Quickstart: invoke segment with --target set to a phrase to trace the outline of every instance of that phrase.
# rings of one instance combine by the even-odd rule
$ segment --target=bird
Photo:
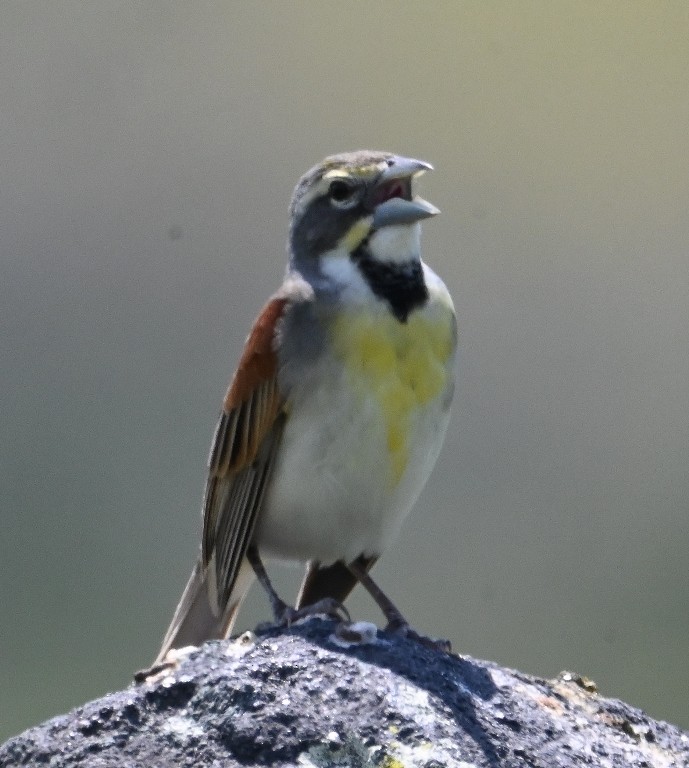
[[[262,308],[251,329],[225,397],[209,453],[200,553],[153,666],[163,664],[170,651],[230,635],[239,607],[256,576],[268,593],[275,622],[286,624],[311,613],[326,612],[345,622],[349,616],[343,601],[359,582],[367,589],[388,620],[386,628],[423,640],[368,573],[392,540],[426,484],[444,441],[454,389],[457,336],[454,306],[446,285],[421,259],[420,223],[440,212],[435,206],[412,193],[415,180],[433,167],[426,162],[388,152],[361,150],[331,155],[304,174],[295,187],[289,210],[288,263],[283,283]],[[306,572],[294,607],[282,600],[269,580],[263,560],[306,562]]]

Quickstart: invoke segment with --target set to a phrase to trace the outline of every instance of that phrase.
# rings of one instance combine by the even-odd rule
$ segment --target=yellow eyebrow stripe
[[[337,178],[351,178],[351,174],[344,170],[338,169],[334,169],[325,173],[322,177],[323,180],[329,180]]]

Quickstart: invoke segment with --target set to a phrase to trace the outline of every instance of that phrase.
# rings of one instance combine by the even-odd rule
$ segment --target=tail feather
[[[357,578],[350,570],[342,559],[324,567],[319,561],[312,560],[308,564],[297,599],[296,607],[301,608],[318,602],[327,598],[333,598],[342,604],[358,582]],[[367,571],[376,563],[377,556],[366,557],[362,555],[354,561]]]
[[[230,633],[240,606],[253,580],[253,570],[245,559],[240,569],[231,597],[222,613],[216,615],[211,606],[207,581],[207,573],[199,560],[194,567],[164,638],[154,665],[162,663],[169,651],[191,645],[196,646],[209,639],[222,639],[227,637]]]

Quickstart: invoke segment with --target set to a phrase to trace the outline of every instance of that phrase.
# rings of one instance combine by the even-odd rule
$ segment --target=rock
[[[568,672],[548,682],[488,663],[443,653],[398,636],[361,632],[360,641],[346,644],[333,637],[334,622],[317,618],[284,630],[267,630],[258,635],[248,633],[231,642],[214,641],[182,655],[175,667],[53,719],[10,740],[0,750],[0,767],[47,766],[54,768],[132,768],[266,766],[345,766],[349,768],[463,768],[498,767],[562,768],[588,766],[682,768],[689,766],[689,735],[619,701],[599,697],[592,682]]]

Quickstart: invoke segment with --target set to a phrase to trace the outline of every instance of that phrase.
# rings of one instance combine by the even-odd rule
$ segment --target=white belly
[[[335,414],[329,397],[330,387],[324,387],[319,391],[311,391],[305,401],[292,411],[284,435],[271,486],[258,529],[259,548],[269,557],[299,560],[317,559],[327,563],[341,558],[353,559],[361,554],[379,554],[384,550],[415,502],[431,471],[441,447],[449,416],[437,400],[425,407],[415,415],[411,426],[409,459],[404,473],[396,484],[391,483],[385,423],[374,401],[363,404],[353,394],[342,400]]]

